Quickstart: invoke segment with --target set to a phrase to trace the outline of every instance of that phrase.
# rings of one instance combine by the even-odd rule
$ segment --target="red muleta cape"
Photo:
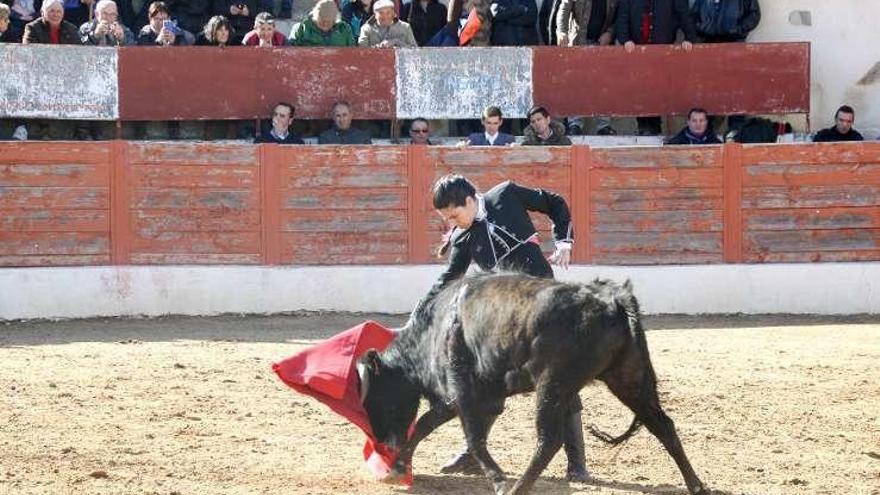
[[[383,350],[396,337],[394,332],[373,321],[367,321],[272,365],[273,370],[284,383],[301,393],[313,397],[360,428],[368,436],[362,452],[368,468],[378,479],[387,478],[398,452],[377,441],[371,429],[367,414],[360,401],[359,380],[356,368],[356,360],[369,349]],[[412,485],[412,467],[408,466],[407,473],[401,482],[408,487]]]

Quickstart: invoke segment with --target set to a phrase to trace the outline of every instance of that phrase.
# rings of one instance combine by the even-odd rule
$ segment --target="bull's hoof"
[[[380,480],[384,483],[394,485],[402,483],[406,476],[406,471],[404,470],[402,471],[395,467],[384,477]]]
[[[458,454],[443,466],[441,467],[440,472],[444,474],[460,474],[475,475],[484,474],[477,460],[468,452],[465,451]]]
[[[587,470],[584,466],[569,466],[566,473],[566,478],[569,482],[582,483],[590,483],[592,480],[592,478]]]
[[[502,480],[500,481],[493,482],[494,491],[496,495],[504,495],[506,492],[506,481]]]

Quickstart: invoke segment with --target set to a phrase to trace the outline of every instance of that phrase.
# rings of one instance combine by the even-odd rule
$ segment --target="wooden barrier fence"
[[[446,229],[430,206],[430,186],[435,178],[450,172],[464,173],[484,190],[505,179],[561,192],[572,206],[576,238],[573,262],[584,264],[670,264],[880,260],[880,143],[815,144],[593,149],[584,146],[562,147],[461,148],[406,146],[298,146],[198,143],[112,142],[0,143],[0,266],[124,265],[129,264],[399,264],[436,262],[432,252]],[[540,214],[536,218],[546,249],[551,249],[548,222]]]

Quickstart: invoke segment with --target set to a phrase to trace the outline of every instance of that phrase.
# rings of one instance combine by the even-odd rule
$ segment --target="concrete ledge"
[[[188,266],[145,266],[0,269],[0,320],[177,314],[186,315],[211,315],[225,313],[270,313],[301,310],[324,310],[407,313],[432,284],[443,267],[436,265],[418,266],[334,266],[312,267]],[[610,266],[577,266],[557,275],[564,280],[587,281],[599,276],[619,281],[631,278],[645,314],[747,313],[837,314],[880,313],[880,263],[865,263],[658,266],[644,267]]]

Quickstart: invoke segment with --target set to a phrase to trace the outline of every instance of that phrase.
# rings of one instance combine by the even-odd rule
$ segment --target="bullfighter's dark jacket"
[[[482,270],[489,271],[498,269],[521,272],[535,276],[553,278],[553,273],[537,242],[537,232],[527,211],[536,211],[546,214],[553,223],[553,237],[558,247],[569,248],[573,238],[570,212],[565,200],[560,196],[547,190],[527,188],[508,181],[494,187],[483,195],[477,195],[478,210],[473,224],[467,229],[454,229],[448,242],[450,247],[449,264],[423,301],[430,299],[448,283],[463,276],[473,260]]]

